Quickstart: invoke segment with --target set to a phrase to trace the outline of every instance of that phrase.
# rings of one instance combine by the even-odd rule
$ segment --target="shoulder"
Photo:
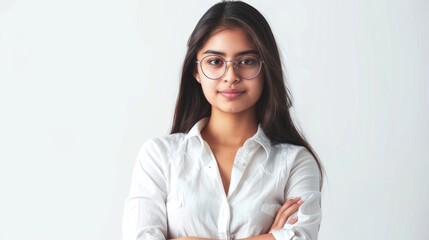
[[[186,134],[182,133],[176,133],[170,134],[165,136],[152,138],[144,142],[138,154],[138,157],[141,161],[145,159],[156,159],[161,161],[169,159],[173,152],[177,151],[180,147],[184,141]]]
[[[317,162],[317,161],[310,151],[305,147],[287,143],[277,144],[272,146],[273,152],[277,155],[284,160],[286,160],[287,168],[290,171],[297,168],[309,168],[315,172],[319,172],[319,168]]]
[[[160,137],[156,137],[146,140],[143,144],[142,149],[157,149],[166,150],[173,149],[179,146],[183,141],[186,135],[187,134],[181,133],[173,133],[175,134],[171,134],[164,136]]]
[[[293,160],[298,157],[312,157],[314,158],[309,150],[305,147],[287,143],[282,143],[273,145],[272,146],[273,155],[274,154],[282,155],[282,157],[286,157],[291,160]]]

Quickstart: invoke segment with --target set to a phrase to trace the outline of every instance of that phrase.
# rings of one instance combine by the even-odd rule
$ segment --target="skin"
[[[234,160],[237,150],[243,145],[245,141],[256,133],[258,124],[256,118],[255,105],[262,93],[263,85],[263,80],[260,74],[255,79],[247,80],[240,79],[235,73],[232,63],[228,63],[228,70],[221,79],[213,80],[206,77],[199,68],[195,75],[196,80],[200,83],[206,98],[212,107],[211,116],[206,128],[202,132],[202,137],[209,145],[217,161],[225,192],[227,195]],[[201,59],[208,55],[213,55],[213,52],[218,52],[227,60],[235,59],[240,56],[240,53],[248,51],[255,51],[256,49],[243,30],[239,29],[226,29],[218,32],[210,38],[197,55],[197,59]],[[234,91],[236,94],[229,94]]]
[[[212,107],[211,116],[207,125],[202,131],[202,137],[209,145],[216,159],[219,169],[225,194],[228,194],[229,187],[234,159],[238,149],[243,145],[245,141],[256,133],[258,126],[256,115],[256,104],[262,93],[264,80],[261,74],[254,78],[249,80],[240,78],[235,72],[232,63],[228,63],[228,67],[227,71],[222,78],[215,80],[209,79],[204,75],[199,67],[194,74],[195,79],[200,83],[206,98]],[[217,52],[227,60],[236,60],[243,52],[256,51],[256,48],[246,33],[241,28],[234,28],[232,29],[220,29],[211,37],[197,54],[197,59],[199,60],[208,55],[213,55],[213,52]],[[278,211],[270,230],[271,231],[283,228],[286,222],[298,209],[302,202],[299,198],[287,200],[285,203]],[[245,239],[252,240],[274,239],[272,234],[268,233],[252,237]],[[205,239],[196,237],[185,237],[180,239],[186,239],[190,240]],[[297,222],[297,218],[291,218],[288,223],[293,224]]]

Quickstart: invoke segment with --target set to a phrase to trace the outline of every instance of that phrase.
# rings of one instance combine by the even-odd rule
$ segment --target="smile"
[[[229,99],[233,99],[238,97],[239,96],[245,92],[241,90],[237,90],[231,89],[232,90],[227,90],[219,91],[220,94],[225,97]]]

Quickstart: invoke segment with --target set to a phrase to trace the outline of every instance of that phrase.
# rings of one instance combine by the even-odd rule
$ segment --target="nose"
[[[236,63],[232,61],[227,61],[226,64],[227,64],[226,69],[226,71],[223,77],[224,82],[231,82],[231,83],[240,81],[240,77],[238,75],[236,71]]]

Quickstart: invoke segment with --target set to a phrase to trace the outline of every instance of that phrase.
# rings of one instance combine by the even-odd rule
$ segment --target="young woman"
[[[171,135],[147,141],[141,149],[134,169],[129,199],[126,203],[123,222],[123,239],[168,239],[172,238],[193,239],[207,238],[214,239],[316,239],[321,219],[320,196],[322,177],[322,168],[315,153],[294,125],[289,112],[291,103],[284,81],[279,52],[273,35],[267,22],[259,12],[248,4],[237,1],[224,1],[213,6],[205,13],[196,26],[188,42],[188,49],[184,62],[180,88]]]

